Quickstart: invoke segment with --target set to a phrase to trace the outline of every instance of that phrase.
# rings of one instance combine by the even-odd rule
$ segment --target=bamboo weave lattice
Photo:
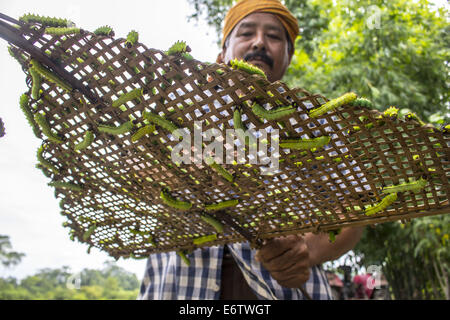
[[[109,36],[99,36],[87,31],[77,34],[58,36],[44,33],[45,27],[38,23],[23,24],[15,29],[17,35],[54,65],[20,45],[12,45],[11,52],[21,64],[26,75],[28,107],[32,114],[43,114],[53,133],[59,137],[61,143],[50,141],[41,129],[34,130],[43,141],[40,166],[55,186],[55,191],[72,236],[82,242],[106,251],[114,257],[145,257],[152,253],[247,241],[257,245],[259,240],[285,234],[328,231],[348,226],[365,225],[449,212],[449,138],[446,132],[414,119],[410,120],[371,109],[356,103],[348,103],[314,118],[309,114],[328,101],[325,97],[297,88],[291,89],[281,82],[270,83],[260,76],[233,69],[225,65],[202,63],[183,54],[166,55],[164,51],[149,48],[138,42],[128,44],[126,39]],[[180,142],[168,129],[144,117],[144,111],[159,115],[179,128],[188,128],[194,145],[194,130],[201,126],[202,131],[215,128],[221,132],[235,128],[234,112],[241,109],[241,120],[246,128],[255,130],[254,139],[264,130],[268,139],[259,146],[268,147],[266,157],[258,155],[256,164],[246,145],[245,163],[231,162],[217,166],[200,163],[185,164],[172,161],[171,152]],[[266,161],[278,141],[297,138],[311,139],[324,136],[330,139],[325,145],[299,150],[279,147],[278,169],[268,175],[260,171],[271,164]],[[49,70],[61,67],[60,77],[72,85],[67,90],[43,77],[38,97],[32,98],[32,79],[29,70],[32,57]],[[367,216],[368,207],[381,203],[387,196],[385,187],[413,182],[426,184],[416,190],[397,192],[397,199],[378,212]],[[273,121],[256,116],[250,107],[256,102],[268,110],[291,105],[295,112]],[[168,206],[161,197],[162,189],[177,200],[191,203],[191,209],[181,210]],[[116,107],[112,106],[123,94],[139,88],[145,89],[142,95]],[[105,133],[98,128],[106,125],[117,127],[131,120],[131,130],[118,134]],[[238,200],[237,205],[221,210],[207,210],[207,206],[229,200]],[[75,146],[83,141],[87,131],[93,132],[93,142],[86,148],[76,150]],[[236,153],[243,140],[234,137],[224,150],[233,149]],[[223,225],[223,232],[204,220],[204,214]],[[131,139],[137,131],[146,126],[150,130],[139,140]],[[212,143],[204,140],[203,151]]]

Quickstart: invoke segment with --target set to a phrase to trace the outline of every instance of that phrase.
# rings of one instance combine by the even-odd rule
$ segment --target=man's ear
[[[224,59],[223,58],[224,55],[223,50],[222,52],[218,54],[216,61],[216,62],[220,64],[220,63],[224,63]]]

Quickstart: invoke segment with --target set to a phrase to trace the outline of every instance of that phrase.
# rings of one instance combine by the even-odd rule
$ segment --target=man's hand
[[[262,263],[265,268],[269,271],[271,275],[281,286],[291,288],[299,288],[310,278],[310,260],[308,247],[303,237],[299,235],[291,235],[268,240],[256,253],[256,260]]]

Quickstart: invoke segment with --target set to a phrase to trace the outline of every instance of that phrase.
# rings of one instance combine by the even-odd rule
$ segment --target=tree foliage
[[[104,268],[100,270],[90,269],[84,269],[79,273],[71,273],[68,267],[56,268],[46,268],[39,271],[35,274],[27,277],[19,281],[12,277],[4,279],[0,278],[0,299],[43,300],[135,300],[138,294],[139,282],[135,275],[119,267],[112,262],[106,262]]]
[[[7,267],[11,267],[18,264],[25,255],[22,253],[12,251],[12,248],[9,236],[4,235],[0,235],[0,261],[3,266]]]
[[[139,282],[135,275],[118,266],[114,262],[106,261],[102,270],[88,269],[84,269],[78,273],[71,273],[68,266],[64,266],[61,268],[45,268],[40,270],[33,275],[28,276],[20,281],[13,277],[5,278],[0,278],[0,300],[14,300],[18,299],[23,300],[60,300],[64,299],[77,300],[87,300],[114,299],[125,300],[136,299],[138,294]],[[8,235],[0,235],[0,256],[2,264],[6,267],[10,267],[19,264],[24,254],[13,251]]]
[[[439,118],[439,122],[448,121],[450,111],[448,86],[450,46],[450,27],[447,21],[447,12],[443,9],[435,10],[428,0],[343,0],[339,1],[325,0],[286,0],[284,2],[297,18],[299,22],[301,33],[296,42],[296,50],[290,67],[284,79],[289,85],[302,87],[311,92],[320,93],[331,98],[337,97],[348,91],[352,91],[373,101],[378,108],[383,110],[390,106],[411,109],[429,122]],[[223,18],[231,4],[232,0],[188,0],[196,11],[189,18],[204,19],[216,29],[219,41]]]

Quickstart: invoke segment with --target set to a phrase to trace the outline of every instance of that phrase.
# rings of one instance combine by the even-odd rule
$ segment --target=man
[[[242,243],[199,249],[188,255],[192,265],[186,266],[174,252],[150,255],[146,271],[138,299],[306,299],[300,288],[303,287],[312,299],[331,299],[332,295],[326,276],[320,266],[324,262],[336,259],[353,248],[360,238],[363,228],[349,228],[343,230],[336,238],[335,243],[330,243],[327,235],[321,234],[292,235],[269,240],[258,250],[252,250],[247,243]],[[227,64],[233,58],[243,59],[263,69],[270,81],[280,80],[288,67],[294,52],[294,45],[299,29],[295,17],[277,0],[241,0],[231,8],[225,19],[222,43],[223,48],[216,61]]]

